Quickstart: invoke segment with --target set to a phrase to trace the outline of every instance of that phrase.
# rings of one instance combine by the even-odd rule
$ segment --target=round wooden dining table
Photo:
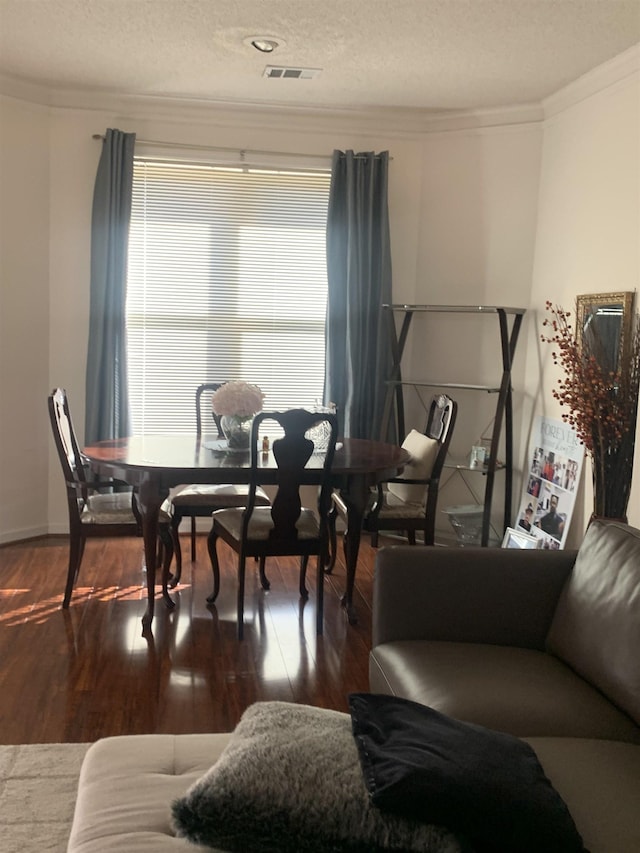
[[[144,632],[149,631],[153,620],[156,588],[156,549],[159,511],[171,488],[183,484],[246,484],[249,478],[250,462],[249,453],[226,452],[217,448],[214,443],[183,435],[140,435],[122,439],[104,441],[85,447],[83,451],[92,470],[99,475],[120,479],[136,488],[141,515],[147,573],[147,607],[142,622]],[[344,541],[346,568],[346,587],[342,602],[352,625],[357,621],[353,597],[362,522],[372,486],[397,475],[410,460],[408,453],[399,446],[365,439],[343,438],[338,443],[332,467],[333,487],[339,490],[347,509],[347,528]],[[273,482],[276,483],[277,469],[273,454],[260,454],[260,467],[273,470]],[[322,467],[321,457],[312,457],[310,464]],[[313,471],[309,480],[313,483]]]

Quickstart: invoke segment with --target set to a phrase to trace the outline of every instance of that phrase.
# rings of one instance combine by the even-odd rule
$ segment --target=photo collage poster
[[[540,548],[555,550],[564,548],[572,515],[583,463],[585,450],[575,431],[563,421],[538,416],[532,432],[523,480],[523,491],[514,528],[536,537]]]

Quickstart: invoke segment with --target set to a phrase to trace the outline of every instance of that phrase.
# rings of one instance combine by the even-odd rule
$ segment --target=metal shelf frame
[[[405,435],[404,395],[403,386],[444,388],[480,391],[497,395],[488,463],[481,471],[486,477],[484,496],[481,545],[486,547],[489,543],[491,524],[491,513],[496,471],[505,471],[504,529],[510,526],[513,482],[513,412],[511,372],[520,329],[526,309],[496,306],[461,306],[439,305],[383,304],[383,309],[386,319],[392,354],[392,369],[388,380],[380,436],[382,441],[387,439],[395,402],[395,413],[398,435]],[[500,382],[490,386],[433,380],[402,380],[401,362],[410,327],[414,316],[422,313],[458,313],[482,315],[493,314],[497,317],[500,335],[502,370]],[[498,463],[498,449],[503,427],[504,431],[505,457],[504,463]],[[402,315],[399,333],[396,327],[396,315]]]

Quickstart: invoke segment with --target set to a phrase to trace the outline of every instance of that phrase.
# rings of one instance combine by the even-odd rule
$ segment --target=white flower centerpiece
[[[249,450],[251,426],[254,415],[262,410],[265,395],[257,385],[239,380],[233,380],[224,384],[212,394],[211,402],[213,412],[220,417],[221,426],[227,440],[229,449],[242,450]]]

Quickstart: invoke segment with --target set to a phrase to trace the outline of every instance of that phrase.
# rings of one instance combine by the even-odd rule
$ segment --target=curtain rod
[[[164,147],[189,150],[201,150],[235,153],[240,155],[241,161],[248,154],[254,154],[267,156],[272,155],[286,157],[299,157],[317,159],[327,161],[331,160],[331,155],[306,154],[290,152],[260,150],[256,149],[241,149],[237,147],[224,147],[186,143],[162,142],[163,141],[138,139],[137,142],[142,145]],[[97,133],[92,135],[92,139],[104,141],[105,135]],[[364,155],[353,155],[357,158],[364,158]],[[394,159],[390,157],[389,160]]]

